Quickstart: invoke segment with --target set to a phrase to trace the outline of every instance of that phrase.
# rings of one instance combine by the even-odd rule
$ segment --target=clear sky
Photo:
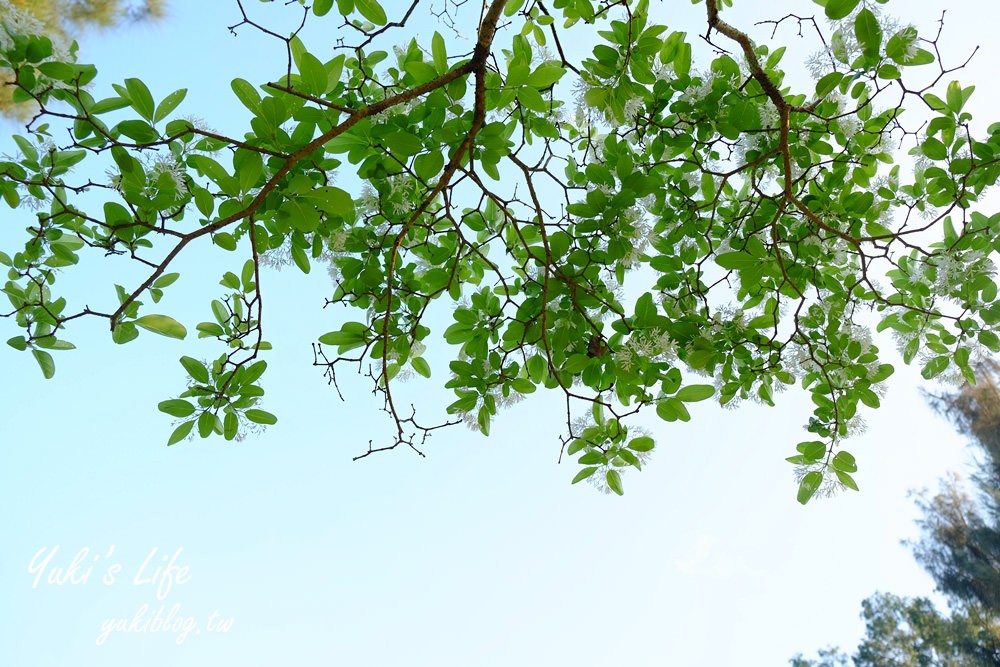
[[[799,437],[809,399],[790,391],[775,410],[749,406],[733,411],[699,403],[690,424],[646,423],[660,443],[646,471],[627,475],[625,497],[604,496],[585,484],[570,486],[575,464],[557,465],[558,401],[527,401],[500,415],[489,439],[461,428],[436,433],[423,460],[404,449],[353,463],[350,458],[390,432],[365,382],[344,376],[344,404],[312,365],[311,340],[338,327],[344,314],[320,309],[331,283],[318,268],[309,276],[287,269],[265,275],[267,337],[272,341],[265,408],[279,415],[279,424],[238,444],[199,440],[165,448],[172,424],[154,406],[184,387],[178,356],[214,357],[218,350],[192,336],[183,343],[147,334],[125,347],[114,346],[101,323],[80,322],[68,337],[81,349],[58,355],[56,379],[44,382],[31,356],[0,347],[0,419],[0,666],[51,667],[346,665],[652,665],[771,667],[830,643],[852,650],[861,634],[860,601],[879,589],[906,595],[929,594],[933,586],[899,540],[916,537],[911,489],[934,485],[947,469],[960,469],[968,456],[960,437],[927,410],[918,392],[919,373],[906,368],[895,375],[883,409],[868,416],[869,430],[853,444],[862,491],[800,507],[786,456]],[[261,82],[284,68],[280,51],[245,29],[235,38],[226,29],[239,20],[234,2],[173,0],[167,20],[83,39],[82,59],[99,67],[98,96],[129,75],[144,78],[158,100],[180,86],[191,89],[179,113],[196,115],[223,131],[239,135],[247,116],[229,91],[232,77]],[[978,43],[981,52],[959,79],[979,85],[970,105],[985,127],[1000,99],[994,75],[1000,52],[995,35],[1000,9],[993,0],[953,0],[949,5],[941,51],[956,64]],[[207,249],[188,260],[162,308],[190,326],[205,319],[220,274],[243,263]],[[198,630],[101,635],[104,623],[139,615],[144,607],[180,625],[192,618]],[[810,2],[759,3],[737,0],[733,23],[822,11]],[[110,280],[127,280],[133,270],[113,264],[69,291],[77,304],[110,297]],[[654,10],[673,28],[703,34],[702,6],[653,0]],[[941,13],[941,2],[896,1],[888,11],[930,30]],[[5,211],[0,218],[0,246],[7,250],[28,218]],[[75,582],[49,583],[48,574],[83,553]],[[154,574],[164,557],[176,567],[171,588]],[[315,29],[306,43],[322,57],[332,52]],[[0,319],[0,341],[16,334],[13,323]],[[29,569],[57,549],[39,579]],[[296,11],[291,8],[246,5],[270,14]],[[704,42],[693,40],[697,59],[710,56]],[[114,564],[122,565],[113,581],[102,579]],[[427,37],[434,26],[426,16],[419,30]],[[446,397],[437,389],[428,400],[444,404]],[[0,143],[9,152],[8,125]]]

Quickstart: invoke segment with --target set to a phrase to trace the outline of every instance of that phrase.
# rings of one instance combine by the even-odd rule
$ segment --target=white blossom
[[[827,470],[825,464],[819,463],[807,465],[799,465],[795,466],[793,474],[794,474],[796,484],[800,484],[807,473],[817,471],[823,473],[823,479],[819,487],[814,494],[812,498],[828,498],[836,495],[847,488],[844,484],[840,482],[832,471]]]
[[[148,165],[147,173],[149,182],[156,182],[161,174],[167,174],[173,183],[177,191],[178,196],[182,196],[188,193],[188,185],[186,179],[186,169],[173,154],[157,154]]]
[[[0,31],[0,48],[7,49],[13,45],[13,40],[8,33],[12,33],[16,35],[45,35],[47,31],[43,23],[30,13],[15,6],[8,0],[0,0],[0,23],[5,29]]]
[[[614,354],[615,360],[627,370],[631,368],[637,358],[642,358],[652,362],[670,361],[676,358],[676,343],[667,332],[657,329],[647,331],[641,331],[633,333]]]
[[[637,96],[629,99],[624,105],[623,111],[624,119],[629,122],[634,122],[642,111],[644,106],[644,102],[643,98]]]
[[[331,235],[329,241],[329,247],[332,252],[337,253],[342,252],[346,246],[346,242],[350,235],[350,233],[348,229],[341,228],[334,231]]]
[[[763,105],[758,106],[759,113],[761,122],[763,127],[769,129],[780,129],[780,112],[771,100],[767,100]]]
[[[840,130],[845,136],[845,140],[849,141],[853,137],[862,129],[862,124],[859,118],[854,114],[848,114],[838,118],[838,126]]]

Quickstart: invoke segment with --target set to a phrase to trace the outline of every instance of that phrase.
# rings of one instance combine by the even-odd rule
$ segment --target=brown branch
[[[400,248],[406,236],[419,217],[426,211],[430,204],[446,187],[458,168],[465,154],[469,154],[470,162],[475,137],[485,121],[485,91],[486,61],[490,52],[500,14],[507,0],[493,0],[480,25],[477,42],[471,59],[461,66],[440,77],[435,82],[459,71],[462,75],[471,71],[475,76],[475,88],[473,120],[464,140],[453,153],[437,184],[413,212],[397,235],[392,245],[387,270],[385,315],[383,319],[381,335],[383,339],[382,361],[383,373],[388,366],[389,326],[393,300],[393,278]],[[386,398],[400,434],[402,429],[393,401],[388,378],[386,374],[385,390]],[[458,73],[449,80],[457,78]]]

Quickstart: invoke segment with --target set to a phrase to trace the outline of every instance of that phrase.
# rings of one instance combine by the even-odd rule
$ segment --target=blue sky
[[[183,343],[147,334],[125,347],[114,347],[102,323],[80,322],[69,337],[80,350],[58,355],[56,379],[45,382],[30,356],[2,347],[0,365],[7,379],[0,391],[0,529],[0,664],[22,667],[216,666],[319,665],[781,665],[793,654],[835,643],[852,649],[861,633],[860,601],[878,589],[909,595],[930,593],[932,585],[899,541],[916,535],[909,489],[927,486],[968,459],[962,440],[927,410],[917,390],[920,375],[907,368],[896,373],[883,409],[869,416],[867,433],[854,443],[862,491],[800,507],[786,456],[799,437],[808,399],[788,392],[776,410],[749,406],[733,411],[699,403],[690,424],[646,423],[660,443],[647,470],[627,476],[625,497],[604,496],[586,485],[570,486],[574,464],[556,465],[559,402],[545,398],[520,404],[499,416],[489,440],[460,427],[433,435],[424,460],[403,449],[355,463],[350,458],[390,432],[364,381],[343,376],[344,404],[312,365],[311,341],[338,326],[344,313],[320,309],[331,283],[318,268],[309,276],[287,269],[265,275],[269,340],[266,408],[280,416],[279,424],[238,444],[199,440],[165,448],[172,424],[154,406],[183,387],[179,356],[213,357],[218,351],[192,336]],[[191,89],[179,112],[197,115],[221,130],[239,135],[246,115],[228,89],[234,76],[260,82],[284,68],[280,52],[245,29],[235,38],[225,28],[239,21],[234,3],[174,1],[165,21],[84,39],[81,58],[99,65],[99,92],[132,75],[145,79],[158,99],[180,86]],[[949,4],[942,51],[957,62],[977,43],[981,52],[960,80],[980,84],[970,104],[986,124],[1000,97],[991,72],[999,56],[993,30],[1000,11],[991,0],[957,0]],[[222,271],[238,269],[243,260],[205,249],[182,266],[182,279],[161,307],[190,326],[206,318]],[[110,619],[132,619],[143,605],[194,620],[202,631],[177,644],[177,632],[112,634],[99,646],[100,627]],[[50,567],[66,567],[83,549],[94,572],[85,584],[34,584],[28,565],[39,551],[59,547]],[[189,569],[190,579],[158,601],[155,585],[134,583],[138,569],[152,552],[154,568],[165,554]],[[78,304],[111,297],[110,280],[126,280],[132,270],[111,264],[68,290]],[[940,17],[939,2],[895,2],[889,10],[924,28]],[[671,27],[702,33],[701,7],[671,2]],[[733,22],[814,11],[811,2],[768,3],[768,17],[734,13]],[[28,219],[5,211],[0,226],[0,247],[8,248]],[[206,631],[212,613],[233,621],[228,633]],[[100,580],[113,563],[123,567],[112,585]],[[0,319],[0,340],[16,334],[13,323]],[[316,30],[306,45],[327,56]],[[429,402],[444,404],[445,395],[430,393]]]

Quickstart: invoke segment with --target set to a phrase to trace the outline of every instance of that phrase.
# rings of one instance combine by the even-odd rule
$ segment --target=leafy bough
[[[129,343],[141,330],[184,339],[186,326],[152,308],[179,276],[180,257],[199,245],[213,244],[237,258],[221,270],[223,293],[209,303],[212,319],[195,326],[199,336],[217,340],[226,351],[209,363],[183,356],[189,388],[159,408],[180,421],[168,442],[220,433],[228,440],[277,418],[260,407],[264,361],[262,265],[285,260],[307,273],[320,261],[337,274],[330,302],[346,304],[360,314],[318,338],[314,359],[336,385],[336,369],[350,363],[369,375],[395,428],[395,438],[358,456],[406,445],[417,451],[436,428],[463,422],[487,435],[498,410],[543,386],[565,397],[564,452],[582,465],[576,477],[621,494],[623,470],[643,467],[656,442],[628,419],[647,406],[666,422],[690,420],[689,404],[708,399],[773,403],[778,390],[799,383],[813,398],[807,438],[788,459],[796,468],[799,501],[855,484],[856,461],[841,443],[855,430],[861,406],[876,408],[891,372],[867,327],[893,330],[905,362],[920,361],[927,379],[955,372],[971,379],[970,359],[1000,348],[994,255],[1000,217],[975,210],[978,199],[997,180],[1000,125],[977,136],[965,106],[974,88],[949,80],[936,43],[910,27],[890,28],[879,1],[817,0],[830,24],[792,14],[771,23],[775,36],[790,27],[815,34],[814,83],[797,91],[780,67],[785,48],[759,44],[722,17],[720,0],[704,0],[709,61],[698,70],[694,41],[662,24],[646,0],[490,0],[482,9],[460,6],[438,16],[441,23],[476,35],[470,51],[435,32],[427,44],[406,38],[420,0],[389,14],[377,0],[330,0],[301,8],[301,25],[286,38],[262,26],[237,2],[242,19],[231,31],[253,29],[283,42],[289,53],[281,77],[259,86],[237,77],[231,90],[253,118],[237,139],[174,116],[187,94],[182,89],[157,101],[141,79],[128,78],[108,97],[96,99],[96,69],[54,52],[48,37],[7,31],[0,41],[0,62],[14,73],[15,98],[39,106],[15,157],[0,163],[0,193],[10,207],[38,209],[22,250],[1,254],[12,318],[24,332],[7,343],[33,353],[47,378],[54,374],[52,351],[72,348],[63,333],[80,316],[105,318],[117,343]],[[73,310],[54,289],[84,253],[129,257],[148,271],[138,285],[116,286],[117,304]],[[395,389],[402,371],[432,376],[424,351],[442,338],[453,350],[446,387],[455,394],[444,422],[426,425],[400,406]],[[452,301],[451,320],[433,335],[432,303]],[[309,29],[316,21],[339,37],[308,49]],[[891,153],[907,148],[917,167],[909,177]],[[899,120],[904,107],[925,120],[910,128]],[[99,164],[111,168],[106,183],[93,179]]]

